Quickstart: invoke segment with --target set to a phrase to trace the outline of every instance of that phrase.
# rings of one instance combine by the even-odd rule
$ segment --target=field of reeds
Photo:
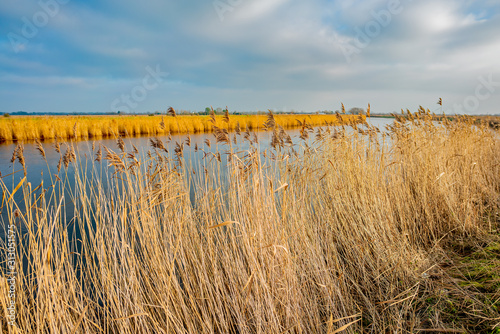
[[[474,119],[476,123],[483,123],[495,130],[500,130],[500,116],[487,116],[483,115],[481,116],[473,116]]]
[[[61,169],[52,185],[33,185],[22,182],[15,190],[0,180],[5,196],[2,205],[19,238],[16,253],[16,327],[9,326],[5,317],[0,318],[0,333],[442,333],[497,333],[500,325],[500,290],[481,291],[469,275],[452,275],[450,268],[460,269],[452,256],[485,247],[491,250],[483,267],[494,273],[498,257],[497,249],[500,206],[500,143],[498,134],[465,118],[437,123],[426,110],[400,117],[387,130],[366,126],[312,128],[309,124],[302,124],[300,141],[293,144],[271,113],[262,125],[273,134],[270,149],[261,150],[248,129],[229,136],[223,125],[214,129],[219,151],[207,152],[199,169],[183,157],[190,144],[188,137],[167,153],[161,138],[151,139],[151,148],[144,156],[119,137],[116,147],[94,147],[96,173],[86,172],[75,153],[68,154],[69,165]],[[0,312],[4,315],[9,304],[6,262],[2,263],[0,287]],[[69,222],[62,218],[63,207],[72,201],[78,209]],[[67,182],[67,168],[75,168],[75,183]],[[24,193],[22,203],[13,201],[13,190]],[[22,163],[22,144],[13,157]],[[2,260],[6,258],[7,244],[1,243]],[[195,188],[195,200],[190,200],[190,186]],[[242,142],[250,145],[247,151],[238,149]],[[498,287],[498,278],[492,274],[491,284]],[[100,164],[111,165],[109,174]],[[113,186],[104,187],[103,178]]]
[[[494,130],[500,130],[500,116],[496,115],[467,115],[467,117],[477,125],[482,126],[480,125],[485,125],[489,127]],[[440,114],[442,115],[433,114],[434,120],[438,121],[442,121],[445,119],[452,121],[458,118],[463,118],[463,115],[450,115]],[[398,118],[400,116],[395,114],[391,114],[390,117]],[[374,117],[380,117],[378,114]]]
[[[210,116],[196,115],[175,115],[175,111],[168,115],[146,116],[148,115],[134,116],[19,116],[4,117],[0,118],[0,142],[18,141],[51,140],[58,138],[62,140],[75,139],[85,140],[120,136],[124,137],[131,136],[152,136],[182,133],[209,133],[213,131]],[[275,115],[276,123],[286,129],[300,127],[298,120],[302,122],[305,118],[310,125],[316,126],[348,124],[354,122],[361,123],[365,121],[365,116],[349,115],[293,115]],[[231,115],[228,127],[232,132],[239,126],[244,129],[247,127],[251,130],[258,130],[265,121],[266,115]],[[223,116],[215,116],[218,124],[222,123]]]

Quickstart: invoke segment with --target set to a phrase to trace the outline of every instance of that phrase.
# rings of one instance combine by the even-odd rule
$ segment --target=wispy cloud
[[[389,112],[421,104],[433,107],[438,97],[442,97],[445,105],[459,103],[474,92],[479,77],[491,76],[500,82],[500,67],[496,58],[500,51],[500,5],[494,0],[441,0],[399,1],[401,10],[391,16],[387,25],[377,15],[389,9],[393,0],[361,0],[351,1],[313,0],[306,2],[295,0],[257,0],[223,1],[234,6],[221,19],[211,1],[178,2],[150,1],[147,5],[129,0],[88,1],[70,0],[39,31],[22,50],[14,51],[8,38],[9,33],[22,34],[23,17],[30,18],[41,8],[35,1],[3,1],[0,5],[0,97],[3,101],[0,112],[10,112],[22,109],[33,111],[80,111],[87,112],[109,110],[109,103],[142,80],[145,67],[157,65],[170,74],[163,85],[153,91],[134,109],[139,112],[164,109],[167,104],[190,110],[201,110],[210,105],[229,105],[234,110],[280,109],[284,108],[307,111],[337,109],[341,101],[352,106],[364,106],[370,101],[374,111]],[[355,44],[365,29],[378,29],[377,34],[371,34],[369,42],[347,61],[342,45]],[[473,112],[498,112],[499,94],[493,94]]]

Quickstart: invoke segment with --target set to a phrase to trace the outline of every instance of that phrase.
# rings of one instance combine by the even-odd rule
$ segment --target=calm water
[[[55,151],[54,142],[44,142],[43,146],[47,157],[47,162],[43,159],[33,143],[24,143],[24,153],[27,169],[27,182],[31,183],[33,190],[43,181],[45,189],[53,183],[54,176],[57,172],[57,166],[61,155]],[[19,183],[24,176],[24,171],[19,162],[12,163],[10,162],[16,143],[0,144],[0,172],[4,182],[11,191]],[[118,153],[118,148],[115,139],[103,139],[94,141],[95,148],[92,152],[92,141],[82,141],[73,143],[81,165],[80,169],[86,168],[88,172],[98,172],[91,167],[99,144],[103,145]],[[191,147],[184,146],[184,155],[187,162],[194,166],[200,166],[204,153],[200,151],[194,152],[195,144],[207,152],[215,150],[215,139],[213,134],[196,134],[191,136]],[[132,151],[133,145],[138,148],[140,156],[144,156],[150,148],[149,137],[138,137],[134,138],[125,138],[126,151]],[[379,127],[382,132],[387,124],[392,124],[393,119],[383,118],[370,118],[369,124]],[[259,145],[262,151],[269,147],[270,141],[270,133],[258,132]],[[184,141],[188,135],[173,135],[171,141],[164,146],[172,153],[176,142]],[[66,170],[63,166],[59,175],[63,179],[62,175],[68,174],[68,181],[74,181],[74,167],[72,162]],[[4,227],[8,220],[5,207],[0,214],[0,237],[4,237]],[[238,150],[246,150],[250,147],[247,141],[243,141],[242,137],[238,137]],[[290,134],[294,143],[299,143],[299,129],[286,131]],[[67,201],[66,206],[67,217],[72,215],[73,210],[70,201]],[[22,206],[22,192],[20,191],[13,198]],[[100,169],[101,163],[105,170],[108,161],[100,163],[94,163],[95,169]],[[61,152],[63,155],[67,148],[67,144],[61,144]],[[210,149],[204,142],[208,138],[212,144]],[[314,141],[313,134],[309,140],[310,144]],[[2,188],[0,192],[0,198],[4,196]],[[159,137],[165,143],[165,137]]]

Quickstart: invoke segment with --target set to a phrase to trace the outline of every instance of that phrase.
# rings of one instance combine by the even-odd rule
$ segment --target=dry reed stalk
[[[228,123],[230,122],[229,115],[228,107],[226,105],[226,108],[224,112],[223,122]]]
[[[13,152],[12,156],[10,160],[11,163],[14,163],[17,158],[17,151],[19,150],[20,144],[19,142],[18,146],[17,144]]]
[[[65,167],[68,168],[70,161],[71,163],[72,156],[70,151],[71,151],[69,147],[68,147],[65,152],[63,156],[62,155],[62,160],[64,164]]]
[[[155,138],[150,138],[149,143],[150,141],[150,144],[153,148],[158,149],[164,151],[168,153],[168,152],[167,148],[166,148],[160,138],[154,137]]]
[[[116,153],[105,146],[103,146],[106,152],[104,159],[108,160],[109,165],[114,167],[116,170],[116,172],[124,172],[126,168],[126,166],[124,162],[120,156]]]
[[[46,156],[45,151],[40,141],[38,140],[40,139],[36,139],[35,142],[35,147],[40,154],[45,160],[46,158]]]
[[[270,129],[274,129],[276,125],[276,124],[273,113],[271,110],[268,110],[268,113],[266,121],[264,124],[264,128],[268,130]]]
[[[18,161],[21,165],[23,167],[24,175],[25,176],[27,175],[27,171],[26,166],[24,155],[24,146],[22,142],[19,142],[13,152],[13,154],[10,161],[11,161],[12,164],[17,158]]]
[[[500,142],[487,128],[479,128],[463,118],[438,127],[433,124],[433,116],[424,110],[409,125],[398,122],[387,131],[393,145],[389,146],[376,136],[374,142],[366,141],[377,129],[360,127],[356,133],[340,127],[315,131],[316,144],[301,143],[304,153],[295,152],[282,126],[274,127],[272,135],[279,150],[260,151],[255,145],[245,152],[207,151],[199,172],[194,173],[188,161],[182,158],[184,140],[171,154],[162,150],[157,138],[150,142],[158,154],[147,152],[148,160],[144,165],[137,153],[128,153],[126,164],[120,155],[105,148],[107,162],[121,173],[118,177],[87,174],[85,169],[75,170],[74,186],[55,175],[63,189],[50,200],[38,200],[39,194],[23,184],[23,204],[36,210],[23,211],[12,204],[10,215],[26,221],[25,243],[19,245],[17,305],[18,325],[25,333],[68,332],[150,333],[154,332],[191,333],[277,333],[285,331],[309,333],[332,332],[411,332],[421,328],[446,328],[444,309],[426,307],[426,301],[440,282],[424,275],[439,267],[440,261],[436,253],[444,252],[446,243],[461,238],[479,238],[498,224],[500,177]],[[483,330],[499,313],[485,314],[477,297],[463,306],[472,319],[465,325],[470,332]],[[57,210],[74,201],[78,209],[71,221],[81,235],[67,233],[67,222]],[[222,154],[233,153],[227,170],[221,168]],[[467,288],[461,287],[451,293],[439,292],[442,300],[459,294]],[[74,150],[70,145],[63,156],[75,161]],[[306,122],[300,122],[303,133],[312,133]],[[7,302],[6,293],[0,293],[0,306]],[[245,137],[250,141],[252,134],[247,126]],[[19,144],[13,157],[18,160]],[[0,287],[4,292],[7,285],[2,281]],[[0,178],[0,188],[8,188]],[[2,331],[7,324],[0,320]]]
[[[176,113],[174,109],[171,107],[169,107],[167,111],[168,114],[173,117],[176,117]]]
[[[95,161],[100,162],[101,162],[102,158],[102,148],[101,144],[99,144],[99,148],[97,152],[96,151],[96,156]]]
[[[209,113],[210,118],[209,120],[214,126],[216,123],[215,113],[213,107],[211,107],[210,110],[210,115]]]
[[[226,129],[222,129],[218,127],[215,125],[213,125],[213,127],[214,135],[217,143],[222,142],[220,143],[230,144],[230,139],[228,131]]]
[[[56,152],[60,154],[61,154],[60,145],[59,139],[57,135],[56,134],[54,146]]]
[[[117,145],[119,149],[123,152],[125,151],[125,144],[123,138],[120,136],[118,136],[117,141]]]
[[[179,158],[183,157],[184,147],[184,143],[178,144],[180,143],[176,142],[176,147],[174,148],[174,152],[177,156]]]

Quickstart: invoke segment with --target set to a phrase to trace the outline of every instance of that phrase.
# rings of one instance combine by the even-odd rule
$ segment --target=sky
[[[192,0],[188,1],[154,0],[140,2],[136,0],[1,0],[0,5],[0,113],[21,112],[125,112],[138,113],[165,111],[170,105],[178,110],[202,111],[207,107],[228,107],[230,112],[266,110],[308,112],[339,109],[342,102],[347,108],[371,106],[372,112],[389,113],[408,108],[414,111],[421,105],[437,113],[500,114],[500,0],[490,0]],[[443,106],[436,105],[439,98],[443,98]]]

